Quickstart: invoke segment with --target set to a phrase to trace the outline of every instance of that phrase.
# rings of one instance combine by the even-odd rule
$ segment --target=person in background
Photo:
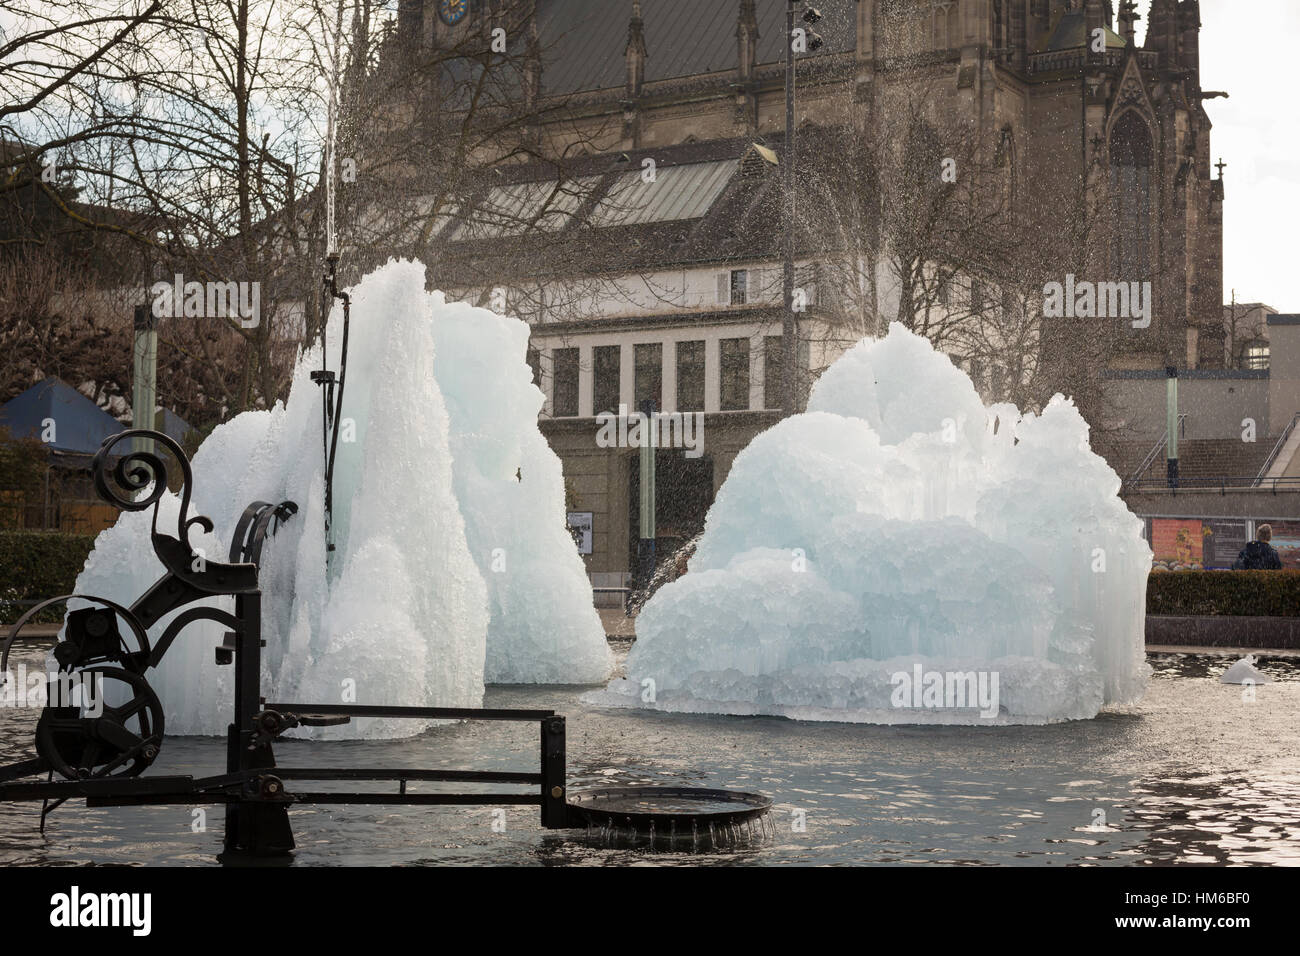
[[[1239,554],[1233,569],[1258,570],[1274,570],[1281,569],[1282,565],[1279,554],[1270,544],[1272,530],[1269,524],[1261,524],[1257,530],[1257,540],[1249,542]]]

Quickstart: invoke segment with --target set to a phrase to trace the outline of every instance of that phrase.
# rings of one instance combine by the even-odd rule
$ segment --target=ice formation
[[[1134,703],[1145,690],[1144,602],[1151,557],[1140,523],[1117,496],[1121,480],[1088,446],[1088,426],[1071,402],[1057,395],[1038,417],[1005,404],[985,408],[969,378],[926,340],[895,324],[884,339],[861,341],[823,374],[811,395],[808,412],[780,422],[739,453],[712,507],[688,574],[658,591],[636,620],[637,641],[626,662],[627,677],[588,697],[594,703],[693,712],[780,715],[804,719],[894,723],[1037,723],[1094,717],[1103,706]]]
[[[192,512],[213,518],[214,533],[191,540],[223,561],[237,520],[249,502],[293,500],[300,509],[265,546],[262,566],[264,662],[263,687],[270,700],[477,707],[486,682],[600,683],[610,675],[609,653],[580,557],[566,529],[561,466],[535,424],[542,399],[524,359],[528,333],[524,323],[425,292],[423,265],[392,261],[352,289],[352,318],[343,420],[356,439],[339,443],[334,486],[335,551],[327,574],[323,525],[324,469],[321,442],[322,397],[309,372],[322,366],[319,345],[305,351],[297,363],[287,403],[239,416],[215,429],[195,456]],[[182,632],[150,680],[164,703],[169,734],[224,734],[230,715],[232,668],[215,666],[213,652],[225,628],[202,621]],[[130,603],[163,572],[149,544],[150,512],[126,513],[99,537],[75,590]],[[415,722],[355,720],[329,736],[405,735],[422,730]],[[328,327],[329,367],[338,369],[342,315],[336,307]],[[174,523],[179,501],[169,493],[160,502],[162,526]]]
[[[1253,654],[1247,654],[1229,667],[1220,678],[1220,683],[1231,684],[1248,684],[1257,685],[1271,682],[1270,678],[1255,667],[1257,660]]]
[[[434,292],[435,375],[445,397],[450,420],[454,486],[465,519],[468,542],[487,584],[491,611],[484,678],[490,683],[601,683],[609,677],[612,661],[584,567],[566,523],[564,484],[560,461],[536,426],[543,399],[524,360],[529,334],[525,323],[461,303],[447,304]],[[515,361],[503,363],[501,356],[513,356]]]

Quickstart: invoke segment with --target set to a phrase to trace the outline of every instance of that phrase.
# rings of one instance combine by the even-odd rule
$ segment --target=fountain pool
[[[651,860],[662,865],[940,864],[987,865],[1300,864],[1300,743],[1293,731],[1300,718],[1300,658],[1264,657],[1261,668],[1274,682],[1255,689],[1255,703],[1244,702],[1241,688],[1217,680],[1236,657],[1154,653],[1148,694],[1129,712],[1106,712],[1092,720],[1019,727],[863,725],[596,708],[580,702],[588,687],[489,686],[484,707],[553,708],[567,715],[570,790],[644,784],[731,788],[764,792],[775,801],[765,839],[716,851],[674,852],[620,839],[610,846],[579,831],[542,831],[535,808],[301,807],[291,812],[299,842],[293,865],[471,864],[476,865],[616,864]],[[67,809],[54,813],[44,836],[36,830],[36,805],[0,803],[0,865],[88,863],[214,865],[221,846],[221,810],[209,807],[202,833],[190,807]],[[363,760],[391,765],[508,768],[536,758],[534,731],[511,725],[475,722],[435,728],[416,738],[378,741],[280,741],[276,753],[283,765],[349,766]],[[152,774],[218,772],[225,758],[224,740],[171,737]],[[0,710],[0,763],[18,759],[29,748],[36,710]],[[44,658],[46,647],[29,644],[14,653],[31,667]]]

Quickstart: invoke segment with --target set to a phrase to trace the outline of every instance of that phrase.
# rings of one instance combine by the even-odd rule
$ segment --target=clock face
[[[468,0],[438,0],[438,11],[443,22],[449,25],[455,25],[464,18],[468,10]]]

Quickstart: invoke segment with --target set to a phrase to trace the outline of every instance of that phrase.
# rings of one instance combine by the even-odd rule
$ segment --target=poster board
[[[1202,519],[1165,518],[1151,518],[1151,546],[1153,553],[1153,567],[1169,570],[1203,569],[1204,540],[1208,531]]]
[[[1205,530],[1203,537],[1203,566],[1207,569],[1231,569],[1233,563],[1250,538],[1247,519],[1209,519],[1204,522]]]

